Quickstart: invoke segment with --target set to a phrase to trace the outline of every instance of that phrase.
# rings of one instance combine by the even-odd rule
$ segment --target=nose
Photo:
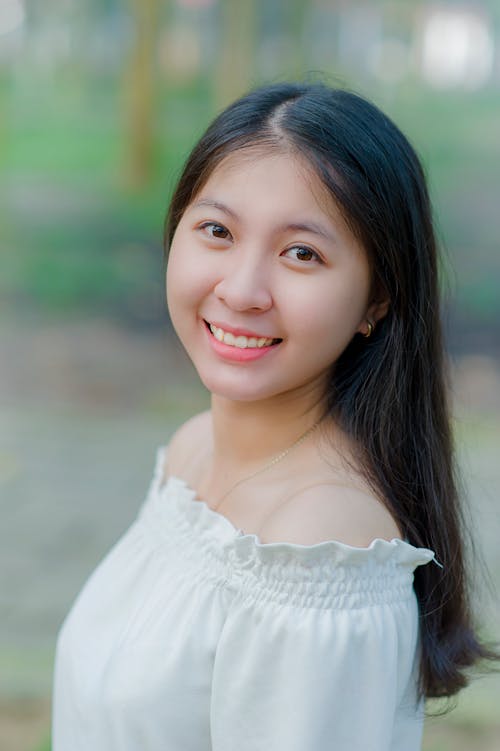
[[[224,269],[223,274],[216,285],[214,291],[218,298],[234,311],[242,312],[247,310],[262,311],[268,310],[273,304],[270,286],[270,275],[268,266],[260,254],[250,252],[250,247],[247,252],[242,249],[230,259]]]

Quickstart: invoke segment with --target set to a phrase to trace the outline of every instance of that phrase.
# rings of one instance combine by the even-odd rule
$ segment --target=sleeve
[[[231,613],[225,625],[215,658],[211,710],[212,751],[379,751],[389,751],[393,746],[391,740],[400,736],[401,728],[394,728],[396,709],[412,675],[417,639],[416,602],[407,599],[402,602],[371,605],[354,609],[292,608],[274,603],[249,602]],[[406,751],[420,746],[402,744]]]

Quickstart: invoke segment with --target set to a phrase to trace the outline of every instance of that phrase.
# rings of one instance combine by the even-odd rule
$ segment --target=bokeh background
[[[387,111],[410,137],[427,168],[444,255],[445,320],[453,389],[455,430],[466,495],[479,551],[490,573],[489,585],[479,570],[474,590],[483,634],[498,639],[500,609],[496,585],[500,571],[500,121],[500,4],[495,0],[459,2],[304,0],[0,0],[0,747],[6,751],[49,750],[50,696],[55,635],[72,600],[93,567],[134,518],[148,486],[156,450],[183,419],[209,402],[173,335],[165,308],[162,227],[169,196],[184,158],[213,115],[233,98],[258,82],[309,77],[356,89]],[[500,749],[500,681],[495,675],[472,682],[450,715],[426,721],[425,751]]]

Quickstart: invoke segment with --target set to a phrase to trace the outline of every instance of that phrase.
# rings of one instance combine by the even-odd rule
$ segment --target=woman
[[[420,748],[424,697],[451,696],[467,683],[463,669],[492,654],[479,642],[471,622],[443,372],[436,251],[428,196],[420,164],[408,141],[385,115],[358,96],[321,85],[280,84],[256,90],[227,108],[209,128],[189,157],[173,198],[167,224],[167,297],[173,325],[211,396],[211,410],[188,421],[159,453],[154,479],[139,518],[90,579],[65,623],[58,645],[54,709],[54,749],[266,751],[415,751]]]

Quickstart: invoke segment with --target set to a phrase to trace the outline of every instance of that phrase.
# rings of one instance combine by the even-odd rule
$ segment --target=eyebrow
[[[219,210],[233,218],[237,220],[239,219],[238,215],[231,209],[224,204],[220,202],[210,199],[201,199],[194,204],[194,208],[205,206],[215,208]]]
[[[286,224],[279,228],[280,231],[302,231],[314,234],[320,236],[330,242],[335,242],[336,240],[335,236],[319,224],[315,222],[306,221],[308,222],[297,222]]]
[[[304,222],[294,222],[282,225],[276,230],[281,233],[289,231],[302,231],[317,235],[330,242],[336,243],[336,237],[320,224],[313,221],[308,221]],[[201,199],[194,204],[194,208],[206,206],[217,209],[234,219],[239,221],[239,215],[222,202],[207,198],[208,199]]]

